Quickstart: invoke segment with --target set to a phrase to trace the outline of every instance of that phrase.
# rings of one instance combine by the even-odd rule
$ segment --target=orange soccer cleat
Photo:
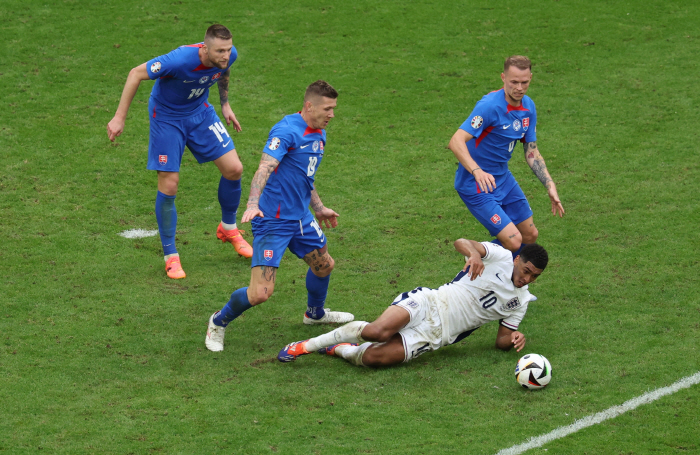
[[[187,277],[181,265],[179,256],[174,256],[167,259],[165,267],[166,272],[168,277],[172,279],[181,279]]]
[[[247,258],[251,258],[253,254],[253,250],[249,243],[242,237],[242,233],[245,232],[237,229],[229,230],[224,229],[221,223],[220,223],[217,229],[217,238],[225,243],[228,242],[234,246],[236,252],[240,255]]]

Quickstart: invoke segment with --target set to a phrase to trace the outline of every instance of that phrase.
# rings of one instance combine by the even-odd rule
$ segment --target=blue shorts
[[[504,184],[493,192],[487,193],[467,194],[457,191],[470,212],[488,231],[494,237],[511,222],[516,225],[531,217],[533,213],[525,196],[515,179],[511,176]]]
[[[195,158],[200,164],[205,162],[214,161],[235,148],[232,139],[212,106],[201,113],[185,119],[165,120],[150,116],[150,130],[149,151],[147,169],[152,170],[172,172],[179,172],[185,145],[189,148]]]
[[[325,246],[327,242],[319,224],[311,213],[307,212],[302,220],[285,220],[273,218],[255,218],[251,221],[254,237],[251,267],[264,266],[278,267],[287,247],[297,257],[302,258],[311,252]]]

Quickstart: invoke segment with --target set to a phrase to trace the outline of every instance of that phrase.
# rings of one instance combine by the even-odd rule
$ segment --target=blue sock
[[[309,269],[306,276],[306,286],[308,294],[308,307],[306,313],[307,316],[313,319],[320,319],[325,315],[324,306],[327,295],[330,279],[330,275],[323,277],[318,277]]]
[[[252,307],[247,296],[247,287],[236,290],[232,293],[230,299],[222,309],[218,316],[213,319],[214,325],[225,327],[244,312]]]
[[[241,192],[241,180],[231,180],[225,179],[222,175],[218,189],[218,198],[222,212],[222,222],[229,224],[236,224],[237,210],[240,204]]]
[[[177,253],[175,245],[175,240],[177,220],[177,213],[175,205],[175,200],[176,196],[169,196],[158,191],[156,199],[155,210],[156,217],[164,254],[164,256]]]

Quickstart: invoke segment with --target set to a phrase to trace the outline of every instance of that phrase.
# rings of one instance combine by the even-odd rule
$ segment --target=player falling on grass
[[[150,131],[148,169],[157,171],[158,183],[155,212],[164,253],[167,276],[174,279],[186,278],[175,244],[177,217],[175,201],[178,188],[180,164],[186,145],[199,163],[213,161],[221,173],[218,190],[218,198],[222,212],[222,220],[217,229],[217,237],[224,242],[232,243],[237,253],[248,258],[252,256],[252,248],[243,238],[236,225],[236,217],[241,195],[241,178],[243,169],[232,140],[208,99],[209,89],[214,83],[218,84],[222,116],[240,133],[241,127],[228,102],[230,68],[238,54],[232,43],[232,34],[224,25],[216,24],[208,27],[203,43],[182,46],[164,55],[152,59],[132,69],[127,79],[116,114],[107,126],[110,141],[122,134],[128,110],[141,82],[150,79],[156,79],[149,100]]]
[[[264,302],[273,294],[277,270],[286,248],[309,265],[306,281],[308,307],[303,319],[304,324],[345,323],[354,320],[353,314],[324,309],[331,274],[335,262],[328,252],[327,241],[319,223],[336,228],[338,213],[324,206],[315,188],[315,175],[323,158],[326,144],[326,127],[334,115],[338,94],[327,82],[319,80],[310,85],[305,93],[302,111],[285,117],[272,128],[259,165],[252,182],[246,210],[241,219],[242,223],[251,221],[254,237],[252,267],[250,285],[234,291],[228,303],[210,317],[205,343],[210,351],[223,351],[225,329],[228,324],[249,308]],[[316,219],[309,209],[309,205],[314,211]]]
[[[520,254],[513,260],[512,253],[497,244],[460,239],[455,242],[455,249],[468,258],[464,268],[452,281],[436,289],[420,287],[400,294],[378,319],[371,323],[360,321],[352,322],[323,335],[304,341],[289,344],[279,352],[278,359],[282,362],[291,362],[301,355],[316,352],[337,356],[359,366],[385,366],[411,361],[424,353],[459,342],[481,326],[491,321],[500,320],[495,346],[503,351],[515,347],[518,352],[524,347],[526,339],[517,329],[524,316],[532,296],[527,288],[544,270],[549,259],[544,248],[535,243],[524,246]]]
[[[508,168],[508,164],[517,141],[523,142],[526,162],[548,191],[553,214],[565,215],[555,185],[536,144],[536,128],[537,116],[534,102],[526,95],[532,76],[530,59],[523,56],[512,56],[505,61],[504,71],[501,75],[504,87],[485,96],[478,102],[469,117],[460,127],[451,139],[449,146],[459,161],[454,186],[470,212],[497,239],[493,243],[499,243],[516,255],[523,244],[536,242],[538,233],[533,221],[533,213],[524,194]]]

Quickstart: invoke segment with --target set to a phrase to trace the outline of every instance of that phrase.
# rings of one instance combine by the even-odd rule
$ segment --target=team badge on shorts
[[[264,250],[264,256],[265,260],[270,261],[273,257],[273,250]]]
[[[159,155],[159,163],[160,165],[164,165],[167,164],[168,158],[168,156],[166,155]]]
[[[490,219],[491,222],[496,225],[500,225],[501,223],[501,219],[499,215],[498,214],[494,214]]]
[[[157,73],[160,71],[161,67],[161,63],[159,62],[155,62],[151,65],[150,69],[152,73]]]
[[[521,122],[517,119],[513,121],[513,127],[514,131],[519,131],[521,128]]]
[[[526,131],[529,127],[529,117],[525,117],[527,118],[523,118],[522,123],[523,130]]]
[[[276,150],[279,148],[280,144],[280,139],[276,137],[274,137],[270,142],[269,147],[267,147],[271,150]]]
[[[482,125],[483,123],[483,119],[482,117],[477,115],[478,116],[474,116],[471,121],[471,127],[475,129],[479,129]]]

